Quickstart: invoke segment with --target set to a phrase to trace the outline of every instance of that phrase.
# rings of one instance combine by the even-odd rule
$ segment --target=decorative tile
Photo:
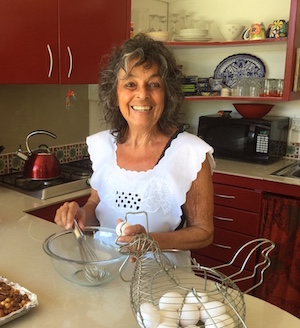
[[[289,144],[288,144],[286,157],[298,159],[300,158],[300,150],[299,152],[300,147],[300,143],[291,143]]]
[[[85,157],[89,155],[88,152],[88,148],[86,144],[85,144],[83,145],[82,145],[81,150],[81,154],[84,158]]]
[[[65,157],[66,159],[64,148],[63,146],[58,146],[60,147],[54,147],[51,149],[50,147],[50,151],[56,156],[60,163],[64,163],[65,161]]]
[[[8,156],[8,172],[13,172],[22,171],[24,167],[25,161],[21,159],[14,153],[9,153]]]
[[[7,155],[2,155],[0,158],[0,174],[4,174],[8,173],[8,160]]]

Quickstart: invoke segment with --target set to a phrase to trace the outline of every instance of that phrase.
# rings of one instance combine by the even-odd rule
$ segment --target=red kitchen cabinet
[[[113,2],[108,0],[59,0],[59,18],[60,58],[61,62],[60,75],[60,83],[78,83],[82,84],[97,83],[100,64],[101,55],[109,53],[113,45],[119,45],[130,36],[130,23],[131,11],[130,0],[114,0]]]
[[[257,190],[237,187],[218,183],[214,183],[214,219],[215,231],[213,243],[209,246],[202,249],[192,251],[192,257],[196,259],[200,264],[208,267],[229,263],[240,247],[254,239],[258,238],[262,192]],[[239,271],[250,249],[247,249],[240,253],[233,265],[219,270],[226,275],[230,275]],[[256,263],[258,255],[255,251],[249,259],[242,274],[238,277],[251,276]],[[255,281],[253,278],[236,283],[243,291],[254,285]]]
[[[0,38],[1,42],[0,49],[0,64],[1,70],[0,79],[0,83],[58,83],[58,62],[57,58],[58,50],[58,5],[57,0],[47,0],[43,1],[35,0],[0,0]],[[51,55],[53,60],[53,65],[51,71]]]
[[[114,0],[114,7],[119,10],[112,10],[111,1],[107,0],[43,0],[1,0],[0,5],[0,25],[1,47],[0,56],[1,68],[0,83],[28,83],[33,84],[37,83],[50,84],[80,84],[97,83],[101,56],[109,51],[113,45],[118,45],[128,38],[130,34],[130,15],[131,7],[130,0]]]
[[[51,222],[55,222],[54,221],[55,214],[57,209],[65,203],[63,202],[59,202],[61,203],[57,203],[44,207],[27,211],[27,213],[43,219]],[[80,205],[78,206],[83,206],[86,202],[88,199],[90,195],[86,195],[86,196],[79,197],[75,199],[67,200],[66,201],[72,202],[70,201],[75,201]]]

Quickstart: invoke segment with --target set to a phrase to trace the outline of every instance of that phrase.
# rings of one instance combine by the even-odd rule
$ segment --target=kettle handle
[[[55,139],[58,137],[54,134],[48,131],[44,130],[35,130],[37,131],[32,131],[26,138],[26,147],[29,154],[31,154],[32,153],[29,146],[29,138],[33,136],[33,135],[40,134],[45,134],[50,136]]]

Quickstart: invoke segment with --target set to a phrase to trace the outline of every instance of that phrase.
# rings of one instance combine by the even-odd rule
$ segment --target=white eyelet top
[[[147,213],[149,232],[164,232],[173,231],[181,224],[182,211],[181,207],[185,202],[187,193],[201,168],[207,153],[212,170],[215,164],[212,156],[213,148],[195,135],[185,132],[179,133],[166,150],[164,155],[153,169],[141,172],[126,170],[117,166],[116,153],[117,145],[115,139],[108,130],[91,135],[87,139],[88,150],[92,161],[93,174],[91,178],[91,185],[98,193],[100,201],[96,209],[96,214],[101,226],[115,228],[117,219],[120,218],[124,220],[126,213],[134,213],[143,211]],[[128,222],[132,224],[138,223],[147,227],[145,213],[127,215]]]

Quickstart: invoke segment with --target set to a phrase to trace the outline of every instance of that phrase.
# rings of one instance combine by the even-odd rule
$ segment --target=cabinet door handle
[[[232,247],[225,245],[214,243],[212,243],[214,246],[225,249],[232,249]]]
[[[69,46],[67,46],[67,50],[69,55],[69,69],[67,77],[70,78],[72,72],[73,64],[72,54],[71,50]]]
[[[214,195],[217,197],[229,199],[235,199],[235,196],[234,195],[230,195],[218,194],[215,193]]]
[[[232,222],[234,220],[232,218],[228,218],[216,216],[212,216],[216,219],[222,221],[228,221]]]
[[[47,47],[49,55],[50,63],[49,65],[48,78],[50,78],[52,74],[53,68],[53,57],[50,45],[48,44],[47,43]]]

